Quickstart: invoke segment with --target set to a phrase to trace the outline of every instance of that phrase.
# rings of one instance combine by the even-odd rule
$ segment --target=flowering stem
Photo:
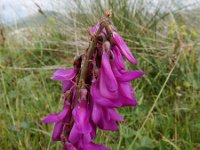
[[[80,77],[79,82],[78,84],[81,89],[84,86],[86,78],[87,78],[87,76],[89,65],[92,61],[91,61],[94,51],[95,51],[98,38],[98,36],[101,32],[103,29],[104,28],[105,28],[109,36],[109,38],[108,36],[110,42],[111,42],[111,38],[112,30],[110,26],[110,24],[107,17],[106,19],[105,17],[105,21],[104,19],[100,24],[100,26],[95,36],[93,37],[88,50],[86,54],[86,60],[85,60],[82,68],[81,69]]]
[[[101,22],[99,28],[96,33],[94,37],[92,39],[88,49],[86,52],[86,58],[83,63],[83,65],[80,70],[79,75],[79,76],[76,80],[76,85],[78,86],[77,91],[77,93],[75,101],[74,106],[71,105],[70,112],[71,113],[72,113],[73,107],[77,105],[78,100],[80,97],[80,92],[81,88],[84,88],[88,73],[90,63],[91,65],[92,59],[91,61],[94,52],[96,49],[97,42],[99,38],[99,35],[102,31],[105,28],[108,35],[107,39],[108,38],[111,44],[112,40],[111,39],[112,32],[112,29],[110,25],[111,25],[110,21],[108,19],[109,16],[106,16]],[[66,131],[64,136],[65,136],[66,140],[68,138],[69,132],[71,130],[67,131]],[[72,93],[70,92],[69,98],[69,102],[72,103]],[[74,121],[74,119],[71,119],[70,124],[70,129],[71,129],[73,125]],[[72,114],[70,114],[71,117]]]
[[[133,56],[130,50],[121,36],[116,31],[109,18],[111,14],[109,11],[102,20],[89,30],[91,37],[89,46],[83,55],[78,56],[74,61],[74,68],[67,70],[62,68],[53,73],[52,79],[62,81],[62,90],[65,95],[64,107],[62,111],[58,113],[49,115],[41,120],[45,123],[55,123],[52,138],[55,141],[63,141],[63,148],[67,150],[71,149],[84,150],[94,150],[98,149],[105,150],[109,149],[102,145],[96,144],[93,140],[96,136],[97,127],[104,130],[118,131],[118,122],[122,122],[123,118],[117,113],[116,108],[127,106],[136,106],[137,104],[134,94],[132,94],[132,88],[129,82],[135,79],[141,77],[144,73],[138,70],[127,71],[124,62],[124,57],[133,64],[136,64],[136,60]],[[119,149],[120,143],[118,147]]]
[[[85,87],[85,82],[87,78],[89,68],[89,64],[90,65],[92,61],[92,57],[94,52],[96,49],[97,42],[99,38],[99,34],[101,33],[104,28],[105,28],[106,31],[108,35],[108,37],[107,37],[111,44],[112,42],[112,38],[111,40],[112,33],[111,22],[109,20],[110,15],[107,15],[107,13],[100,23],[99,29],[98,29],[96,33],[92,38],[91,42],[87,51],[86,52],[86,58],[84,62],[83,61],[83,66],[81,68],[80,72],[80,76],[77,83],[78,87],[77,91],[77,95],[76,99],[75,104],[77,103],[78,99],[80,96],[80,89]]]

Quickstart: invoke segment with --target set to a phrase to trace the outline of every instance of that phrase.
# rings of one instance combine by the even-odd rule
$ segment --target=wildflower
[[[130,62],[133,64],[137,64],[137,63],[136,59],[135,59],[130,51],[130,50],[122,38],[117,32],[113,32],[113,40],[114,42],[120,50],[121,52],[128,60]]]
[[[42,119],[42,122],[47,123],[55,123],[54,128],[54,129],[52,137],[54,141],[59,141],[61,140],[61,136],[64,128],[65,123],[67,125],[69,125],[69,117],[68,113],[69,115],[70,106],[68,102],[66,101],[64,105],[64,106],[63,110],[59,113],[54,114],[50,114],[46,117]]]
[[[108,98],[116,98],[117,94],[117,92],[118,88],[116,79],[114,75],[111,67],[109,58],[110,58],[109,52],[103,52],[102,57],[100,73],[99,82],[99,90],[102,95]],[[106,81],[112,81],[110,82],[104,82]]]
[[[52,77],[50,77],[54,80],[58,80],[62,81],[62,89],[64,93],[72,87],[74,81],[78,71],[77,69],[72,69],[68,70],[62,69],[58,69],[60,70],[55,71]]]
[[[92,42],[84,54],[76,58],[74,62],[74,68],[69,70],[60,69],[53,73],[52,79],[62,81],[62,89],[65,94],[64,105],[63,110],[59,113],[49,115],[41,120],[45,123],[54,123],[53,140],[58,140],[63,142],[63,150],[105,150],[109,149],[92,141],[96,138],[96,131],[98,127],[103,130],[118,131],[118,122],[123,122],[123,118],[118,113],[116,109],[120,107],[129,106],[136,106],[137,102],[135,96],[135,92],[133,88],[130,84],[131,81],[141,77],[144,73],[139,70],[133,70],[127,71],[124,61],[124,57],[133,64],[137,64],[136,60],[133,56],[130,50],[120,35],[116,31],[112,25],[104,20],[97,24],[89,30]],[[101,30],[100,34],[96,32]]]
[[[82,140],[88,142],[92,139],[92,131],[93,129],[89,119],[90,115],[89,113],[88,106],[85,100],[81,100],[78,105],[77,105],[73,111],[74,123],[74,124],[70,133],[69,137],[69,141],[74,144],[81,141]]]
[[[98,104],[97,105],[94,101],[93,105],[92,114],[92,119],[95,124],[100,128],[105,130],[109,130],[114,131],[118,130],[117,121],[123,122],[121,121],[123,121],[123,119],[115,110],[111,108],[107,108]]]

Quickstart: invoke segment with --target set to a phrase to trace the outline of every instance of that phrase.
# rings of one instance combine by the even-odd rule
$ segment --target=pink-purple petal
[[[144,75],[144,72],[142,71],[135,70],[133,71],[129,71],[125,72],[127,71],[122,71],[120,76],[118,76],[118,80],[124,82],[129,82],[138,78]]]
[[[116,112],[117,111],[113,109],[109,109],[110,118],[113,119],[117,120],[118,121],[123,122],[124,121],[122,117],[123,116],[121,116]]]
[[[95,103],[96,103],[103,106],[108,107],[119,107],[121,106],[121,102],[116,98],[112,99],[106,98],[103,96],[101,94],[98,87],[99,87],[99,82],[98,80],[92,84],[91,87],[90,91],[91,93],[91,97]]]
[[[135,96],[133,95],[132,88],[128,82],[121,82],[119,85],[120,93],[120,98],[119,96],[120,100],[121,98],[122,106],[136,106],[137,104],[137,102]]]
[[[62,83],[62,89],[63,93],[64,93],[70,89],[73,85],[73,82],[70,80],[63,80]]]
[[[65,143],[64,148],[64,150],[78,150],[75,146],[70,143]]]
[[[77,126],[76,128],[76,124],[74,124],[69,135],[69,140],[72,144],[76,144],[79,140],[80,139],[81,135],[78,131]]]
[[[94,103],[92,113],[92,119],[97,126],[102,129],[105,130],[117,131],[118,129],[118,127],[116,121],[123,121],[123,119],[118,115],[110,108],[106,108]],[[115,118],[112,118],[113,117]]]
[[[55,123],[61,121],[63,118],[64,120],[64,118],[66,115],[68,111],[68,108],[64,108],[60,113],[52,114],[50,114],[46,117],[42,119],[42,122],[47,123]]]
[[[95,26],[91,27],[89,31],[91,35],[92,35],[96,33],[99,27],[99,23],[98,22]]]
[[[114,58],[113,62],[116,66],[118,70],[124,69],[123,70],[125,69],[125,65],[123,59],[123,58],[118,47],[116,46],[114,46],[112,50],[113,50]]]
[[[92,128],[89,122],[89,112],[86,100],[81,100],[78,105],[78,106],[75,107],[73,111],[73,114],[75,122],[76,125],[79,133],[90,133],[92,130]]]
[[[83,150],[107,150],[109,149],[104,146],[99,144],[96,144],[92,142],[89,143],[84,145],[84,146]]]
[[[60,141],[61,139],[61,135],[63,130],[64,124],[61,122],[57,122],[54,126],[53,134],[52,135],[52,139],[55,141]]]
[[[110,56],[108,52],[104,52],[102,56],[101,68],[100,73],[99,82],[100,80],[99,88],[101,95],[102,95],[107,98],[115,98],[117,95],[117,91],[118,87],[116,79],[112,71],[109,58],[110,58]]]
[[[90,35],[92,35],[96,34],[97,30],[98,31],[100,24],[101,23],[97,23],[97,24],[92,27],[91,27],[89,31]],[[106,34],[106,32],[105,28],[104,28],[101,33]]]
[[[62,80],[60,81],[67,80],[72,80],[75,76],[77,72],[77,70],[73,69],[65,70],[67,69],[58,69],[60,70],[56,70],[53,74],[52,79],[55,80]]]
[[[133,56],[130,50],[122,38],[117,32],[113,32],[113,39],[114,43],[118,46],[121,52],[127,59],[127,60],[133,64],[137,64],[137,62],[135,58]]]

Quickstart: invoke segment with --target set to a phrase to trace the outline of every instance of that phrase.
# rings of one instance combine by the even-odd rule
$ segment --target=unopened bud
[[[105,41],[103,44],[103,50],[108,51],[110,51],[111,46],[109,41]]]
[[[80,94],[81,92],[81,97],[82,99],[86,99],[87,93],[87,89],[83,88],[82,90],[81,88]]]
[[[106,11],[105,12],[105,17],[109,18],[110,17],[112,16],[112,10],[108,10]]]

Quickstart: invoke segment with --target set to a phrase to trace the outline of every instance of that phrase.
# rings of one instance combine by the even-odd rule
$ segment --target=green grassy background
[[[200,150],[200,54],[199,48],[200,40],[199,33],[200,13],[199,9],[187,10],[178,8],[173,11],[164,12],[158,7],[149,14],[147,10],[151,5],[140,3],[129,5],[127,1],[114,0],[106,1],[106,6],[98,1],[94,3],[86,10],[84,6],[77,2],[77,12],[71,13],[65,18],[66,23],[53,16],[48,17],[45,21],[38,25],[29,24],[18,29],[21,32],[17,33],[10,29],[5,28],[7,35],[5,45],[0,47],[0,98],[1,102],[0,109],[0,149],[5,150],[24,150],[28,149],[37,150],[53,150],[60,149],[61,145],[51,141],[51,137],[52,125],[42,124],[40,119],[49,113],[59,112],[62,107],[62,98],[60,83],[51,80],[50,77],[54,70],[61,67],[68,68],[72,67],[73,58],[88,46],[88,28],[96,23],[103,15],[104,10],[108,9],[112,9],[113,14],[111,20],[125,40],[138,61],[139,66],[132,66],[127,61],[127,68],[138,69],[144,70],[145,76],[132,83],[137,93],[138,106],[134,108],[128,107],[119,110],[125,121],[119,125],[119,132],[108,132],[98,131],[96,142],[104,144],[112,150],[178,150]]]

